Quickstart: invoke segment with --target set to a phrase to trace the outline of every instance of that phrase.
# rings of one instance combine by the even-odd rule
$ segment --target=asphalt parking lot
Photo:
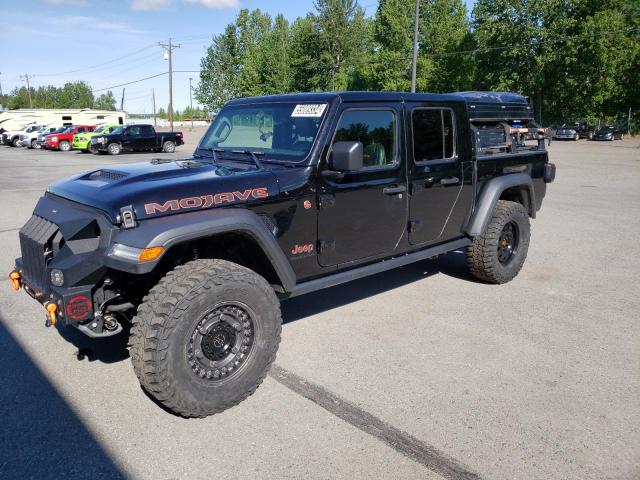
[[[463,254],[456,253],[302,297],[283,303],[284,326],[281,345],[273,372],[251,398],[224,413],[201,420],[185,420],[162,410],[141,390],[128,359],[125,338],[93,341],[73,331],[45,329],[43,308],[23,293],[14,293],[5,277],[0,280],[0,478],[114,478],[171,479],[186,478],[327,479],[332,478],[455,479],[640,479],[640,161],[640,140],[608,142],[553,142],[549,156],[558,166],[558,174],[533,225],[530,252],[521,274],[510,284],[495,286],[474,282],[465,270]],[[58,178],[109,163],[146,161],[158,154],[134,154],[112,157],[0,148],[0,271],[9,272],[19,251],[18,233],[47,184]],[[174,157],[190,154],[195,137],[184,131],[191,145],[180,147]]]

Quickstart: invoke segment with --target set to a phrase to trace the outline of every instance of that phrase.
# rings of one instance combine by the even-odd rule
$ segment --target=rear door
[[[146,149],[150,150],[156,148],[158,143],[157,137],[155,131],[153,127],[149,125],[145,125],[141,127],[140,134],[140,148]]]
[[[457,138],[456,119],[453,109],[444,106],[432,107],[427,104],[407,103],[407,128],[410,133],[408,151],[410,170],[409,241],[412,245],[434,243],[446,240],[445,230],[463,186],[463,174],[462,165],[457,153]]]
[[[332,143],[340,141],[358,141],[363,144],[364,164],[362,170],[346,172],[343,178],[331,180],[323,177],[319,177],[318,200],[320,209],[318,214],[319,262],[323,267],[348,263],[387,253],[392,253],[405,232],[407,217],[406,172],[401,139],[402,108],[399,103],[380,104],[343,104],[338,113]],[[331,151],[330,147],[323,161],[325,166]]]

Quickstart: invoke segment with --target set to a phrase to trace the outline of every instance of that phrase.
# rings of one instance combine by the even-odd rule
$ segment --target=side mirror
[[[333,146],[329,162],[330,169],[341,172],[360,170],[363,166],[363,143],[356,141],[344,141],[340,142],[336,142]]]

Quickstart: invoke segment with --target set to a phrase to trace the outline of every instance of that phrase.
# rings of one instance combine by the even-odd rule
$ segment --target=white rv
[[[31,124],[63,126],[78,125],[119,124],[123,125],[127,123],[126,112],[122,111],[116,111],[85,109],[17,109],[0,112],[0,133],[7,131],[20,130],[24,127]]]

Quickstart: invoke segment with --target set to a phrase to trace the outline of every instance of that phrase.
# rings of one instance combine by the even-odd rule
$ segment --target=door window
[[[347,110],[342,115],[335,135],[334,142],[347,141],[360,141],[363,145],[363,162],[364,168],[377,168],[396,164],[396,151],[397,139],[396,116],[394,112],[389,110]]]
[[[154,135],[154,131],[152,127],[150,126],[144,126],[142,127],[142,131],[141,133],[146,136],[152,136]]]
[[[453,116],[452,111],[448,109],[431,109],[413,109],[412,114],[413,146],[414,161],[418,163],[433,160],[449,159],[454,157],[455,153],[455,146]]]

